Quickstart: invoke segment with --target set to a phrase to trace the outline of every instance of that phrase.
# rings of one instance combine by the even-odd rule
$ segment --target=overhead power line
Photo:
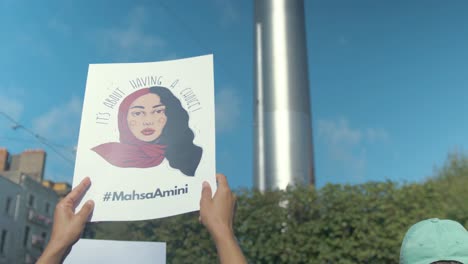
[[[74,165],[74,161],[67,157],[57,149],[55,148],[58,147],[64,147],[64,146],[57,144],[51,142],[51,141],[44,137],[36,133],[30,129],[20,123],[9,115],[1,111],[0,110],[0,115],[4,116],[8,120],[13,123],[12,129],[15,130],[21,129],[25,131],[32,136],[38,141],[42,144],[46,146],[59,156],[69,163],[70,165]]]

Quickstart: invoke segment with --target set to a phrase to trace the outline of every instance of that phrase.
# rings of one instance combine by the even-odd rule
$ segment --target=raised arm
[[[79,238],[94,207],[94,202],[90,200],[86,202],[79,212],[75,214],[75,208],[82,197],[91,184],[90,179],[87,177],[69,193],[69,194],[58,203],[55,209],[53,225],[51,237],[49,242],[43,253],[36,263],[37,264],[54,264],[61,263],[71,248],[71,247]]]
[[[202,195],[200,203],[200,219],[203,225],[207,228],[213,239],[216,245],[219,258],[221,264],[238,264],[247,263],[247,262],[236,240],[233,229],[233,219],[235,203],[235,197],[229,187],[225,176],[221,174],[217,174],[216,177],[218,185],[217,191],[212,199],[212,191],[209,183],[205,182],[203,184]]]

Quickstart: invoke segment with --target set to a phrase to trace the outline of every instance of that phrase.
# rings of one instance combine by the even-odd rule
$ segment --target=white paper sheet
[[[203,181],[208,181],[215,192],[216,187],[215,166],[214,84],[212,54],[188,59],[147,63],[107,64],[93,64],[89,66],[82,116],[73,183],[74,187],[86,176],[90,177],[92,184],[78,208],[88,199],[94,199],[95,207],[91,221],[121,221],[154,219],[199,210],[199,203]]]
[[[64,264],[100,264],[104,263],[123,264],[131,263],[146,264],[162,264],[166,263],[166,243],[160,242],[149,242],[127,241],[98,240],[90,239],[80,239],[73,247],[70,253],[65,259]]]

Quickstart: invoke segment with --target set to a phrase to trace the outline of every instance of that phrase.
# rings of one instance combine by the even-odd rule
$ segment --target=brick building
[[[26,150],[19,154],[15,155],[9,155],[8,150],[4,148],[0,148],[0,172],[5,176],[10,178],[14,181],[18,181],[18,172],[26,174],[38,182],[42,182],[44,174],[45,163],[46,159],[46,151],[39,149]]]

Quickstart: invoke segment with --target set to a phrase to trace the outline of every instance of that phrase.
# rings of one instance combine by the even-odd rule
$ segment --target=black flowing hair
[[[150,92],[159,96],[161,103],[166,106],[165,112],[167,119],[166,124],[158,141],[161,144],[167,145],[165,155],[171,167],[178,169],[187,176],[194,176],[196,170],[200,162],[203,151],[201,147],[194,145],[193,141],[194,137],[194,132],[188,127],[189,116],[186,110],[182,106],[178,98],[173,95],[171,91],[167,88],[159,86],[149,87]]]

